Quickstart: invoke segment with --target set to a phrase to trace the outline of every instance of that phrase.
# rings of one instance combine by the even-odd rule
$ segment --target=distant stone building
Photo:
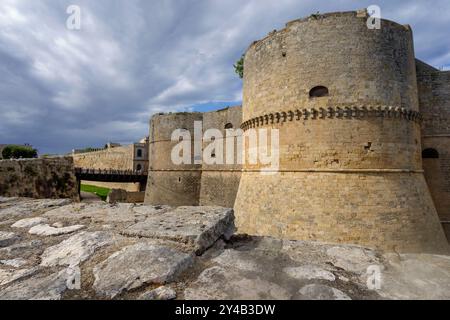
[[[369,29],[367,25],[368,13],[363,11],[316,15],[289,22],[284,29],[270,33],[267,37],[252,44],[245,54],[244,69],[243,107],[210,113],[190,113],[159,115],[152,117],[150,125],[149,174],[146,202],[153,204],[192,205],[204,204],[234,206],[239,232],[287,239],[345,243],[352,243],[394,251],[449,252],[439,216],[450,238],[448,224],[450,216],[450,73],[437,70],[415,59],[411,27],[382,19],[381,29]],[[169,140],[174,129],[183,128],[192,133],[194,121],[203,121],[204,128],[240,127],[245,131],[252,128],[278,129],[280,136],[280,171],[273,175],[262,175],[259,171],[264,165],[225,166],[173,165],[169,154],[176,143]],[[248,145],[243,144],[246,155]]]
[[[72,155],[74,162],[74,166],[77,168],[91,169],[131,171],[146,172],[148,171],[148,138],[144,138],[139,142],[123,146],[116,143],[108,143],[107,148],[101,149],[95,149],[89,152],[82,152],[79,150],[73,150]],[[142,188],[138,184],[130,183],[126,183],[82,182],[89,184],[103,187],[112,188],[124,189],[128,191],[138,191]]]

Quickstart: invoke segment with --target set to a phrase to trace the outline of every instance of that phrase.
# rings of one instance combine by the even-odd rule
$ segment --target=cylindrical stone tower
[[[194,125],[195,121],[202,121],[202,113],[175,113],[173,114],[158,114],[152,117],[150,121],[149,169],[149,173],[146,191],[145,203],[156,205],[187,206],[194,206],[199,205],[201,176],[201,165],[194,164]],[[171,141],[172,133],[178,129],[183,129],[189,131],[191,139],[191,154],[192,164],[184,164],[180,165],[173,163],[171,158],[172,150],[180,141]]]
[[[237,225],[240,232],[256,235],[266,235],[289,239],[353,243],[390,250],[409,251],[447,252],[448,246],[423,175],[421,160],[420,121],[412,32],[409,27],[383,20],[380,29],[368,29],[366,13],[346,12],[317,15],[288,23],[286,28],[252,44],[245,55],[244,70],[243,129],[259,128],[278,129],[280,138],[280,171],[271,175],[259,173],[260,165],[245,165],[235,205]]]

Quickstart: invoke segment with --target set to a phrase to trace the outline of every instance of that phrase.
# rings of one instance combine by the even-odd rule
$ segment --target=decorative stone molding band
[[[320,119],[341,118],[346,119],[372,117],[399,118],[421,123],[423,119],[422,115],[418,112],[399,107],[387,106],[368,106],[356,106],[350,107],[311,108],[299,110],[301,109],[272,113],[250,119],[242,123],[241,129],[246,130],[260,126],[292,121],[296,121],[312,119]]]
[[[296,169],[288,170],[282,169],[278,170],[272,169],[261,169],[197,169],[157,169],[149,170],[149,172],[246,172],[255,173],[268,172],[291,173],[299,172],[302,173],[309,173],[313,172],[320,173],[418,173],[423,174],[424,170],[397,169]]]

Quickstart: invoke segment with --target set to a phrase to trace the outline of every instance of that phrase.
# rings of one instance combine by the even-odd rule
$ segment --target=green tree
[[[37,155],[37,150],[32,148],[33,147],[26,146],[12,145],[8,145],[3,149],[2,154],[3,158],[5,159],[9,159],[30,158],[37,158],[38,154]]]
[[[234,65],[235,71],[239,76],[242,79],[244,75],[244,55],[242,55],[240,59]]]

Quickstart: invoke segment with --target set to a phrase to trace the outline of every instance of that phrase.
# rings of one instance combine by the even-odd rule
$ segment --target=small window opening
[[[428,148],[428,149],[423,150],[422,154],[422,158],[425,159],[435,159],[439,158],[439,154],[437,150],[432,148]]]
[[[311,89],[309,94],[310,98],[312,98],[325,97],[329,95],[329,89],[323,86],[317,86]]]

